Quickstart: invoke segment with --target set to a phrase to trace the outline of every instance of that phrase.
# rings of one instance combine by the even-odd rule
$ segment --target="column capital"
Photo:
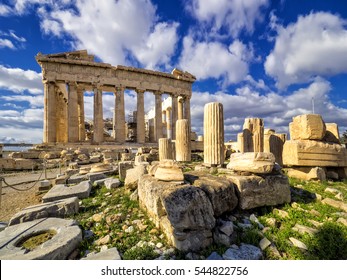
[[[121,84],[117,84],[119,85],[115,85],[115,90],[118,91],[122,91],[123,92],[126,88],[127,87]]]
[[[55,81],[51,80],[44,80],[41,82],[45,85],[46,84],[56,84],[56,81],[54,80]]]
[[[98,83],[92,83],[92,85],[93,91],[98,90],[102,90],[102,86],[104,86]]]
[[[157,95],[162,95],[162,91],[158,90],[156,90],[152,92],[154,93],[152,94]]]
[[[174,93],[170,93],[170,96],[173,98],[178,98],[179,96],[180,95],[176,92],[172,92]]]
[[[135,91],[137,93],[143,93],[147,90],[144,89],[136,88]]]

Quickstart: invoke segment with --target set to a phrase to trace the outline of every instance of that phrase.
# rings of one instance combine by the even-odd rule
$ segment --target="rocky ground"
[[[227,258],[234,259],[236,254],[251,254],[251,257],[269,259],[347,259],[347,211],[345,201],[347,194],[347,183],[330,181],[322,183],[295,180],[291,180],[291,202],[273,207],[261,207],[246,211],[236,210],[224,217],[222,226],[224,231],[236,232],[234,244],[230,247],[222,246],[213,246],[200,253],[181,253],[170,246],[162,232],[155,227],[153,222],[139,206],[138,201],[132,199],[130,193],[123,187],[111,190],[102,185],[97,187],[94,186],[90,197],[81,201],[79,214],[69,217],[77,220],[83,232],[83,242],[70,258],[79,259],[95,252],[104,251],[117,248],[122,259],[216,259]],[[41,176],[42,171],[24,172],[2,174],[8,184],[15,184],[21,182],[31,182],[15,187],[27,191],[19,191],[9,188],[3,188],[0,221],[7,222],[15,213],[24,208],[41,202],[42,194],[38,194],[38,184],[34,185],[35,181]],[[60,170],[52,170],[47,173],[48,178],[55,178]],[[194,163],[183,168],[187,172],[194,169]]]
[[[15,186],[16,189],[11,188],[6,186],[4,182],[2,184],[2,190],[0,210],[0,222],[8,222],[11,217],[16,213],[22,209],[29,206],[41,203],[41,199],[43,194],[38,193],[39,188],[40,184],[36,181],[40,178],[40,179],[44,178],[44,174],[41,169],[40,171],[28,172],[16,172],[0,173],[0,177],[3,177],[8,184],[12,185],[20,183],[24,183]],[[58,173],[59,175],[59,169],[52,169],[47,171],[47,179],[55,178]]]

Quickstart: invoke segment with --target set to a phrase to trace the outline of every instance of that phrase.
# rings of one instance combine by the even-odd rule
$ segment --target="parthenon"
[[[172,100],[172,104],[166,121],[171,121],[168,125],[171,131],[167,134],[175,140],[175,124],[178,119],[187,119],[191,128],[190,103],[192,92],[192,85],[196,78],[189,73],[174,69],[171,74],[149,70],[123,66],[115,66],[105,63],[96,62],[93,55],[88,54],[86,50],[76,51],[44,55],[40,53],[36,56],[36,60],[42,69],[42,78],[44,86],[44,120],[43,143],[73,143],[84,142],[86,138],[84,104],[84,91],[90,91],[94,92],[94,107],[93,114],[94,132],[91,140],[92,144],[104,143],[103,105],[103,91],[114,93],[115,102],[113,134],[114,142],[120,144],[125,143],[125,116],[124,93],[125,89],[134,90],[137,94],[137,111],[136,115],[137,131],[137,143],[145,143],[145,115],[144,92],[153,92],[155,99],[154,142],[163,136],[162,117],[162,94],[169,94]]]

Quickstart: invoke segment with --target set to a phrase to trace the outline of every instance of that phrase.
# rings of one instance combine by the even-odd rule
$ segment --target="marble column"
[[[167,159],[172,159],[172,144],[170,139],[166,138],[160,138],[158,142],[159,150],[159,161],[161,161]]]
[[[184,118],[183,114],[184,116],[183,107],[184,107],[183,104],[184,102],[182,97],[178,97],[177,99],[178,103],[177,102],[178,106],[178,120],[182,119]]]
[[[180,120],[177,120],[176,125],[176,139],[175,143],[176,151],[176,160],[184,162],[191,161],[191,147],[190,134],[188,120],[184,119]]]
[[[46,81],[44,84],[44,129],[43,142],[46,143],[55,143],[56,141],[56,104],[55,83]]]
[[[244,152],[263,152],[264,148],[264,124],[263,119],[257,118],[246,118],[243,126],[244,140]]]
[[[115,138],[115,142],[120,143],[120,144],[124,143],[126,138],[125,123],[125,118],[124,97],[124,88],[122,87],[116,87],[115,100],[115,112],[114,116],[115,128],[114,127],[115,133],[114,131]]]
[[[172,101],[172,139],[176,139],[176,122],[178,118],[178,107],[177,95],[173,94],[171,95]]]
[[[154,119],[152,118],[148,120],[148,124],[149,136],[149,142],[151,143],[155,143],[155,128]]]
[[[84,103],[84,91],[82,88],[78,88],[77,90],[78,102],[78,116],[79,134],[79,141],[85,141],[86,134],[85,129],[85,122]]]
[[[281,166],[283,166],[283,160],[282,155],[283,151],[283,147],[286,140],[286,134],[278,134],[274,132],[276,131],[271,130],[267,130],[265,131],[264,132],[264,152],[268,152],[272,153],[275,157],[275,161]]]
[[[137,118],[136,123],[137,121],[137,143],[145,143],[145,121],[144,102],[144,90],[136,89],[137,95],[137,115],[136,113]]]
[[[189,128],[190,133],[191,131],[191,121],[190,104],[190,97],[186,96],[184,100],[184,119],[187,119],[188,120]]]
[[[156,137],[156,141],[157,143],[159,139],[162,138],[162,103],[161,94],[160,92],[156,92],[154,93],[155,97],[155,125]]]
[[[219,166],[224,164],[224,122],[223,105],[217,102],[213,102],[205,105],[204,110],[204,164],[208,166]]]
[[[56,83],[56,137],[56,142],[61,143],[67,143],[68,141],[68,103],[67,105],[68,99],[67,101],[68,96],[67,87],[65,83]]]
[[[99,144],[103,142],[104,130],[103,114],[102,99],[102,90],[99,88],[95,88],[94,91],[94,117],[93,121],[94,123],[94,127],[93,142]]]
[[[171,111],[171,107],[168,107],[166,110],[166,121],[167,137],[168,139],[172,139],[172,128]]]
[[[78,114],[78,105],[77,88],[76,84],[72,83],[69,83],[68,86],[68,142],[71,143],[78,142],[79,138]]]

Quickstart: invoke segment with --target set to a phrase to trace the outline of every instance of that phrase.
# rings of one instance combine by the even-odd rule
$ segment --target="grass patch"
[[[140,242],[151,242],[154,244],[161,242],[164,246],[168,245],[162,234],[155,226],[151,220],[139,206],[138,201],[130,200],[130,193],[122,187],[110,191],[103,186],[101,187],[93,187],[92,195],[88,198],[82,200],[82,205],[79,213],[71,217],[78,221],[80,226],[84,233],[89,232],[93,234],[88,238],[84,238],[79,247],[81,257],[87,252],[93,251],[98,252],[102,245],[106,245],[109,248],[116,247],[124,259],[154,259],[159,255],[153,251],[153,246],[145,246],[138,248],[135,246]],[[106,244],[100,244],[97,242],[106,237],[108,240]]]
[[[57,233],[56,231],[52,230],[47,230],[49,231],[39,232],[34,234],[20,241],[17,245],[17,247],[20,247],[25,249],[31,251],[38,247],[49,240],[53,238]]]

